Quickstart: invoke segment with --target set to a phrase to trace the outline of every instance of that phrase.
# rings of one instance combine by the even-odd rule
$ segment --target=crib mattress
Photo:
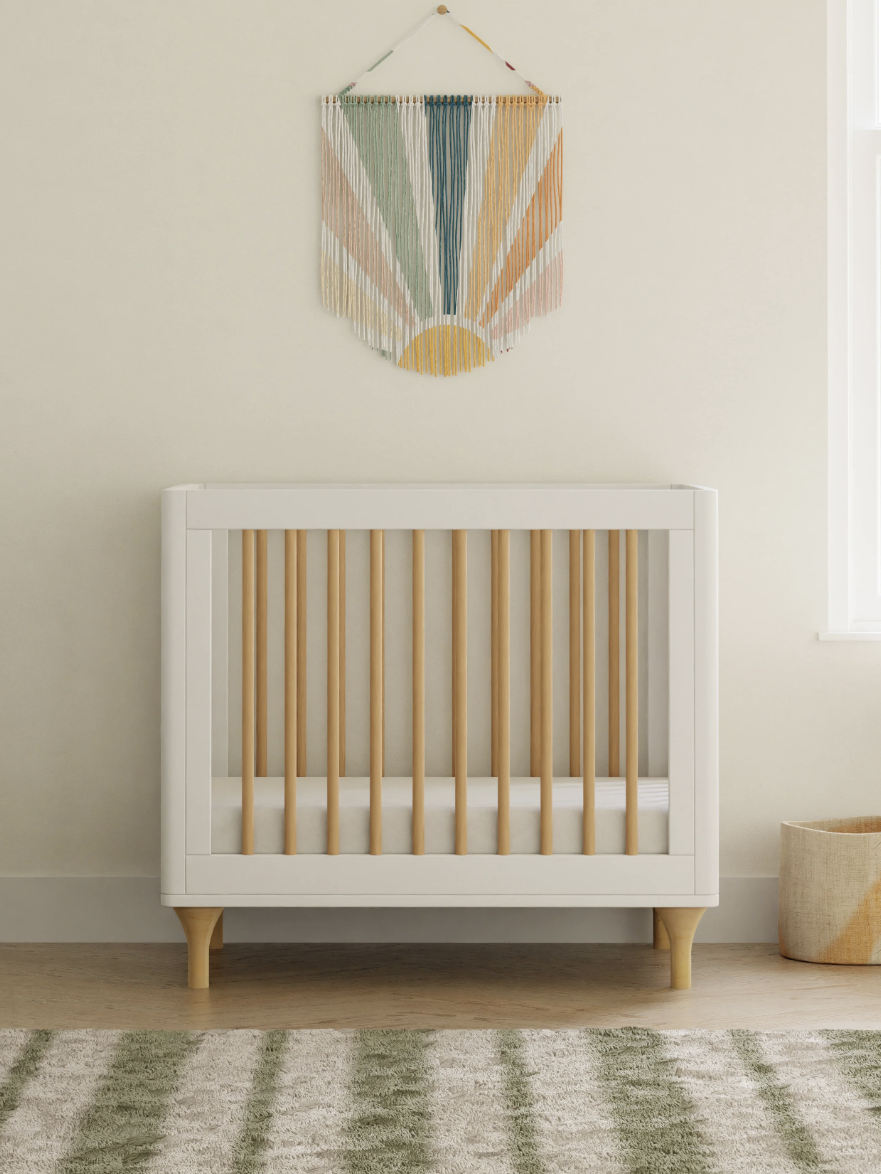
[[[668,780],[650,777],[638,781],[639,853],[664,855],[668,850]],[[455,835],[453,778],[426,778],[425,783],[425,853],[430,854],[453,854]],[[241,778],[214,777],[212,795],[212,853],[237,855],[241,850]],[[410,854],[412,849],[412,784],[409,778],[384,778],[382,797],[384,854]],[[326,853],[326,778],[308,777],[297,780],[297,849],[300,854]],[[351,777],[340,779],[340,853],[367,854],[369,850],[369,779]],[[468,781],[468,854],[495,854],[497,850],[497,780],[471,777]],[[537,778],[516,778],[510,784],[511,853],[538,854],[540,832],[540,784]],[[553,784],[554,854],[582,854],[582,780],[578,778],[555,778]],[[255,779],[255,853],[282,854],[283,850],[284,779],[277,777]],[[625,779],[596,780],[596,853],[623,854],[625,850]]]

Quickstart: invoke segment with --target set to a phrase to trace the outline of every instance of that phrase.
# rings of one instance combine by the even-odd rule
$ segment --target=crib
[[[175,908],[187,938],[189,987],[208,987],[211,949],[222,949],[222,910],[235,906],[644,907],[654,909],[654,946],[670,950],[672,987],[691,986],[691,942],[703,911],[718,904],[717,597],[716,492],[690,485],[368,485],[200,484],[167,488],[162,497],[162,904]]]

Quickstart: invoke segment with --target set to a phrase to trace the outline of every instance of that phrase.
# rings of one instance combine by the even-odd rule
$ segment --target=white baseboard
[[[225,939],[230,942],[307,942],[616,943],[645,942],[651,939],[651,915],[647,909],[393,909],[318,909],[228,909],[224,919]],[[179,942],[184,936],[172,909],[160,907],[158,877],[0,877],[0,942]],[[720,907],[707,910],[695,940],[720,943],[777,942],[777,877],[730,877],[721,879]]]

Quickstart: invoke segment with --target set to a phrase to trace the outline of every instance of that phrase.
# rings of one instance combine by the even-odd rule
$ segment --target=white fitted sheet
[[[640,854],[665,854],[668,850],[668,780],[655,778],[638,780],[639,848]],[[454,779],[429,777],[425,781],[425,850],[428,855],[454,853]],[[468,779],[468,854],[495,854],[497,850],[497,783],[494,777]],[[306,777],[297,780],[297,849],[300,854],[326,853],[326,778]],[[367,854],[369,850],[369,779],[348,777],[340,780],[340,853]],[[412,784],[410,778],[383,779],[383,854],[410,854],[412,849]],[[213,778],[212,805],[212,852],[222,854],[241,853],[241,778]],[[554,854],[582,854],[582,782],[580,778],[555,778],[553,785]],[[255,779],[255,853],[282,854],[283,850],[284,779],[277,777]],[[515,778],[510,785],[512,854],[535,854],[539,853],[540,785],[537,778]],[[625,849],[625,779],[596,780],[596,853],[623,854]]]

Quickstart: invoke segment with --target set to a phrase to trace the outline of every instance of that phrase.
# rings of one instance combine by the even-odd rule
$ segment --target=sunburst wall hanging
[[[360,339],[405,370],[454,376],[482,366],[516,345],[535,318],[560,307],[562,291],[562,100],[545,94],[463,25],[459,25],[498,58],[534,92],[521,96],[356,96],[351,93],[358,82],[438,15],[455,19],[443,5],[353,83],[322,101],[322,227],[321,286],[324,305],[338,316],[350,318]]]

